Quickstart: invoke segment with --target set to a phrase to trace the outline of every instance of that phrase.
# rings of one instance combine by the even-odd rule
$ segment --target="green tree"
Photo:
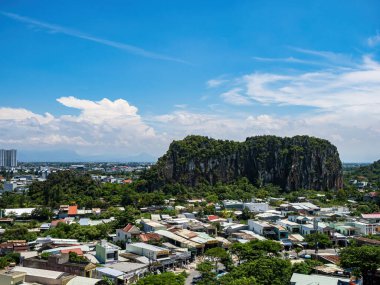
[[[205,262],[202,262],[197,265],[197,270],[201,273],[202,279],[197,283],[200,285],[216,285],[217,283],[216,273],[214,269],[214,265],[212,262],[208,261],[203,261]]]
[[[306,261],[294,263],[292,266],[292,272],[294,273],[307,274],[311,274],[313,270],[314,267],[324,264],[322,262],[314,260],[304,260]]]
[[[263,285],[288,285],[292,273],[291,270],[291,265],[290,261],[278,258],[260,257],[260,258],[250,261],[244,263],[232,269],[230,273],[220,278],[220,284],[225,285],[233,284],[234,280],[237,280],[243,278],[255,278],[258,284]]]
[[[345,248],[341,250],[340,255],[340,265],[344,268],[349,268],[354,269],[356,273],[360,272],[362,274],[365,284],[375,285],[374,281],[372,280],[371,276],[374,276],[377,270],[380,266],[380,247],[374,246],[363,246],[359,247],[351,246]]]
[[[294,248],[295,253],[296,251],[297,259],[299,257],[299,253],[303,250],[302,248],[297,246],[297,247]]]
[[[171,272],[164,272],[164,273],[156,275],[149,275],[146,277],[142,278],[137,281],[136,285],[184,285],[185,283],[186,275],[185,273],[175,274]]]
[[[205,252],[205,256],[208,257],[214,262],[215,266],[215,272],[219,271],[218,270],[218,264],[220,261],[228,259],[229,256],[226,250],[222,248],[218,247],[214,247],[214,248],[209,249]]]
[[[327,248],[332,246],[332,243],[328,236],[326,234],[318,233],[314,233],[305,236],[305,242],[307,242],[310,247],[315,248]]]
[[[38,207],[34,209],[31,214],[31,218],[40,221],[50,221],[54,214],[49,208],[45,207]]]

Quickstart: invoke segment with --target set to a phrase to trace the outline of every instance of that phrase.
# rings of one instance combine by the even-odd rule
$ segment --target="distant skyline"
[[[164,154],[173,139],[181,139],[190,134],[198,134],[220,139],[245,140],[246,137],[265,134],[282,136],[311,135],[327,139],[336,145],[344,162],[370,162],[380,159],[380,2],[376,0],[355,1],[351,0],[322,1],[225,1],[221,0],[199,1],[88,1],[0,1],[0,148],[18,148],[20,159],[43,153],[49,154],[52,161],[62,158],[77,161],[84,157],[90,160],[122,160],[132,157],[145,157],[156,158]]]

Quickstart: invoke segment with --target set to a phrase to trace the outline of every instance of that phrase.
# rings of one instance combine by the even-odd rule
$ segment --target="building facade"
[[[0,167],[10,168],[17,167],[17,150],[13,149],[10,150],[0,149]]]

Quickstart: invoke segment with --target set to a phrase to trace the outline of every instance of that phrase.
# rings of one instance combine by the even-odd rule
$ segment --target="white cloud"
[[[227,80],[221,79],[211,79],[207,81],[206,84],[208,88],[215,88],[220,86],[227,82]]]
[[[49,23],[38,20],[31,18],[22,16],[17,14],[0,11],[1,15],[19,22],[25,23],[32,27],[33,30],[38,31],[41,29],[47,30],[50,34],[54,34],[58,33],[77,38],[93,42],[128,52],[134,54],[149,58],[171,61],[189,64],[184,60],[157,53],[145,50],[139,47],[98,37],[93,36],[82,32],[54,24]]]
[[[74,97],[61,97],[56,100],[67,107],[81,110],[79,115],[64,115],[57,117],[48,114],[40,115],[24,109],[0,108],[0,130],[4,144],[11,146],[25,148],[47,148],[74,149],[79,153],[84,155],[101,154],[107,154],[114,155],[120,152],[122,156],[137,154],[142,152],[155,153],[162,150],[162,138],[156,134],[153,128],[146,124],[138,113],[138,109],[123,99],[112,101],[106,98],[99,101],[82,100]]]
[[[234,88],[220,95],[223,100],[227,103],[234,105],[250,105],[253,103],[247,97],[240,94],[240,92],[243,90],[240,88]]]
[[[367,41],[367,42],[370,47],[374,47],[378,45],[379,43],[380,45],[380,35],[378,32],[377,34],[373,36],[368,38]]]

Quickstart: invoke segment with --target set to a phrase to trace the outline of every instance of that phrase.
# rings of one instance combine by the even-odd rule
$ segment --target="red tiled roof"
[[[83,254],[82,250],[79,248],[74,248],[72,249],[65,249],[61,250],[61,253],[68,253],[73,252],[80,256],[84,255]]]
[[[219,217],[215,215],[209,215],[208,218],[209,221],[211,221],[219,219]]]
[[[53,220],[51,223],[51,227],[56,227],[60,222],[65,223],[65,220],[64,219],[60,219],[58,220]]]
[[[144,242],[148,242],[150,240],[159,241],[161,239],[160,235],[159,235],[155,233],[147,233],[145,234],[140,234],[140,236],[139,236],[141,241]]]
[[[77,206],[75,205],[73,206],[69,206],[68,211],[68,215],[76,215],[77,213]]]
[[[123,228],[124,233],[125,232],[129,232],[133,227],[133,225],[131,224],[129,224]]]

